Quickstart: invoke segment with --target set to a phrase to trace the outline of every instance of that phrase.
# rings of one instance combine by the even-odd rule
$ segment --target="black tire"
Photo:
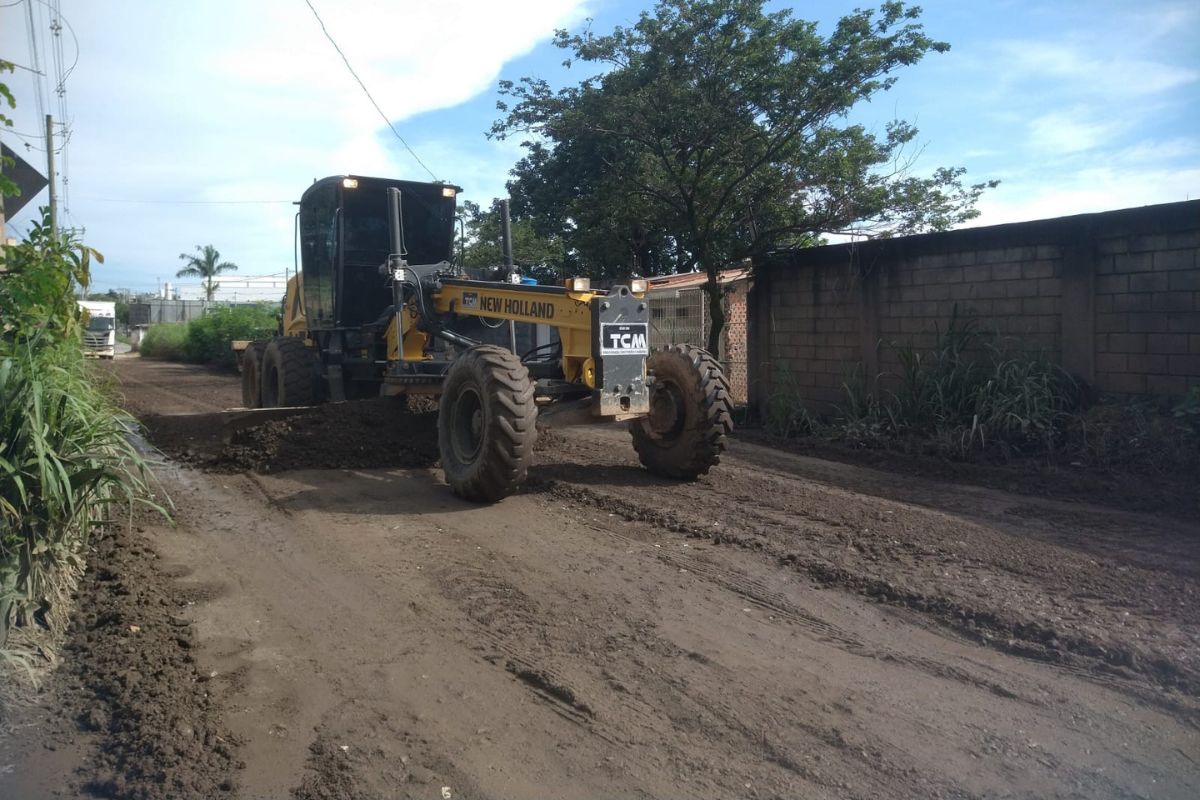
[[[650,415],[630,422],[634,446],[643,465],[654,474],[669,478],[690,480],[708,472],[710,468],[718,464],[726,443],[726,437],[733,429],[733,411],[729,385],[717,360],[705,350],[688,345],[676,345],[650,353],[647,359],[647,370],[654,377]]]
[[[456,495],[475,502],[495,502],[513,493],[526,478],[535,443],[537,410],[534,399],[534,385],[518,357],[501,347],[482,345],[468,349],[455,360],[447,375],[439,405],[438,427],[441,462],[448,483]]]
[[[268,343],[261,341],[256,341],[250,343],[243,352],[241,362],[242,399],[244,408],[262,408],[262,373],[263,357]]]
[[[318,361],[314,352],[299,337],[280,337],[273,340],[267,345],[263,354],[261,385],[261,407],[289,407],[313,405],[317,397]]]

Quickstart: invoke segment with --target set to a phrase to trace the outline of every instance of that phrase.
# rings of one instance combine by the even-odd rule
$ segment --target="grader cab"
[[[341,175],[317,181],[301,197],[299,215],[300,273],[289,280],[278,336],[247,344],[243,355],[243,402],[249,408],[300,406],[385,395],[428,395],[439,397],[439,450],[446,479],[455,493],[470,500],[491,502],[511,494],[526,479],[538,426],[626,421],[642,464],[657,475],[692,480],[717,464],[733,422],[729,388],[718,361],[705,351],[685,344],[651,352],[649,311],[644,279],[595,291],[585,278],[568,279],[563,286],[537,285],[503,269],[476,276],[452,262],[457,186]]]

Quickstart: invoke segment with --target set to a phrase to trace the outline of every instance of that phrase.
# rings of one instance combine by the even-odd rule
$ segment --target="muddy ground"
[[[1200,797],[1200,522],[835,463],[737,440],[713,474],[689,485],[659,480],[639,469],[624,431],[580,428],[543,437],[527,490],[493,507],[461,503],[441,483],[431,434],[436,418],[394,405],[318,412],[223,440],[193,418],[163,416],[237,405],[237,379],[178,365],[121,358],[115,365],[131,409],[146,419],[149,436],[173,454],[157,471],[176,505],[177,528],[146,522],[95,553],[68,659],[43,703],[49,713],[0,746],[0,797],[97,792],[107,796],[355,798],[406,797],[973,797]],[[159,665],[176,692],[138,693],[112,660],[126,657],[136,681]],[[162,773],[164,753],[181,751],[194,770]],[[145,597],[159,617],[120,604]],[[174,791],[153,792],[158,780],[174,782]]]

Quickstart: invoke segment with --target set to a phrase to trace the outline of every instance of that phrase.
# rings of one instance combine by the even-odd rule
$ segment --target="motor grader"
[[[438,434],[441,463],[453,492],[472,501],[493,502],[513,493],[526,478],[539,425],[627,422],[641,463],[655,475],[690,480],[716,466],[733,423],[729,387],[718,361],[705,351],[685,344],[652,351],[646,281],[634,279],[606,290],[593,289],[586,278],[566,279],[563,286],[538,285],[502,267],[487,274],[473,274],[452,262],[457,185],[338,175],[316,181],[302,196],[297,217],[299,272],[288,280],[278,336],[246,344],[242,357],[243,401],[248,408],[303,406],[383,395],[425,395],[439,397]]]

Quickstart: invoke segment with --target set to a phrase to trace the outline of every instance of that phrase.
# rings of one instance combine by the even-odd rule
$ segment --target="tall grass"
[[[1055,451],[1081,406],[1083,392],[1071,376],[1041,353],[1023,350],[1018,344],[981,331],[975,318],[959,316],[956,309],[944,327],[939,326],[933,346],[923,350],[910,343],[889,343],[883,350],[897,366],[869,382],[859,367],[843,385],[844,399],[830,420],[818,421],[805,407],[799,389],[786,381],[768,404],[768,428],[781,435],[816,433],[862,446],[888,446],[906,444],[958,458],[985,451],[1006,455]]]
[[[37,632],[63,633],[71,590],[84,562],[84,550],[90,537],[106,525],[117,507],[148,500],[145,465],[127,440],[129,419],[117,411],[91,374],[83,357],[81,316],[74,298],[75,290],[89,282],[89,265],[99,254],[68,237],[53,234],[44,208],[42,219],[19,244],[0,247],[0,403],[0,664],[30,665],[34,654],[48,649]],[[17,637],[29,645],[24,651],[13,645]],[[0,695],[12,684],[0,679]]]
[[[108,521],[115,506],[126,506],[148,495],[142,459],[129,442],[130,419],[113,409],[107,398],[94,386],[76,347],[67,343],[45,346],[33,340],[0,359],[0,621],[0,644],[13,626],[46,625],[45,615],[52,611],[56,570],[77,573],[83,568],[83,550],[90,536]]]
[[[1083,392],[1071,376],[1042,353],[1023,350],[1017,342],[981,332],[976,319],[960,316],[955,309],[944,330],[939,327],[933,348],[922,351],[909,344],[892,343],[887,347],[900,367],[895,374],[880,376],[879,385],[886,388],[876,397],[855,397],[854,391],[846,390],[851,402],[842,408],[841,418],[850,425],[874,424],[883,436],[930,438],[961,455],[994,447],[1006,452],[1052,451],[1060,440],[1073,413],[1080,408]]]

